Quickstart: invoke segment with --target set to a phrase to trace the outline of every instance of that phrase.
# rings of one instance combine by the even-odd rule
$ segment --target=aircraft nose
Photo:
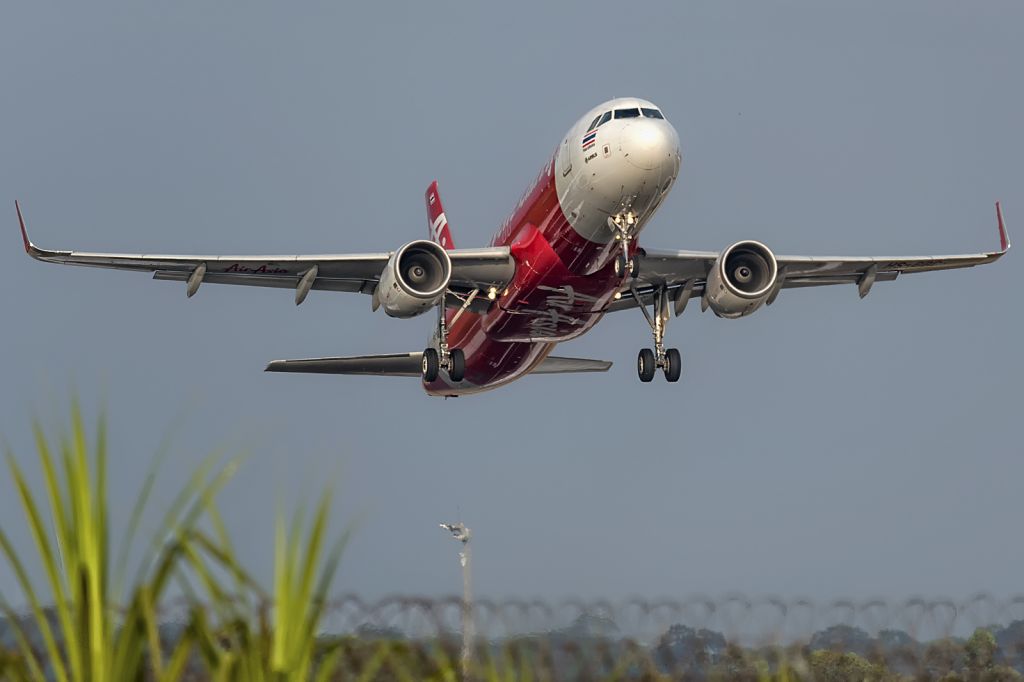
[[[673,127],[665,119],[652,119],[644,118],[631,121],[622,130],[620,138],[620,147],[626,161],[635,167],[644,170],[652,170],[665,168],[675,163],[678,153],[679,144],[678,137]]]

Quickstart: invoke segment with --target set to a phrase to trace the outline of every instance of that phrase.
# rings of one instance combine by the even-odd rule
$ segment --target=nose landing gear
[[[626,243],[623,241],[622,251],[616,257],[614,263],[614,271],[617,278],[624,278],[627,276],[631,278],[636,278],[638,274],[639,268],[636,256],[628,257],[626,253]]]
[[[613,233],[614,237],[620,248],[614,262],[614,272],[617,277],[624,279],[627,275],[631,278],[636,278],[639,273],[639,264],[637,258],[628,256],[628,248],[632,233],[637,224],[637,218],[630,210],[608,218],[608,225]]]
[[[681,353],[677,348],[664,348],[664,335],[669,316],[669,298],[667,290],[663,287],[654,292],[653,315],[648,311],[634,285],[631,285],[631,292],[648,322],[651,328],[654,341],[654,349],[644,348],[638,353],[637,369],[640,380],[646,383],[652,381],[658,368],[662,369],[667,382],[675,383],[680,379],[682,370]]]

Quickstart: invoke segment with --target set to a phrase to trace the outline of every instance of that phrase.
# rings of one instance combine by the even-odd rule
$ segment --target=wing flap
[[[252,275],[229,273],[213,273],[207,272],[203,278],[203,283],[225,284],[274,288],[296,289],[300,278],[296,276]],[[356,293],[371,293],[376,285],[376,279],[346,279],[317,277],[310,287],[315,290]],[[187,282],[191,274],[187,271],[175,271],[157,270],[152,277],[157,280]]]

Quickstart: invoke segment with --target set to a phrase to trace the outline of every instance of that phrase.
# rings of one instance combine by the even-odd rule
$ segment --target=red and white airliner
[[[700,297],[700,307],[726,319],[745,316],[774,301],[782,289],[839,284],[855,284],[862,299],[876,282],[894,280],[899,274],[967,267],[994,262],[1010,248],[1000,209],[996,203],[1000,250],[975,254],[915,257],[830,257],[778,256],[759,241],[739,241],[718,252],[644,250],[636,240],[668,194],[680,171],[681,155],[678,134],[655,104],[639,98],[618,98],[594,107],[573,125],[486,248],[456,249],[435,181],[425,193],[430,239],[412,241],[392,252],[302,256],[194,256],[94,253],[46,250],[31,244],[18,208],[25,248],[32,257],[47,262],[154,272],[155,279],[184,281],[189,298],[206,282],[295,289],[295,304],[301,304],[311,290],[358,292],[372,296],[372,308],[395,318],[409,318],[437,310],[437,323],[427,349],[409,353],[273,361],[267,371],[420,377],[427,394],[454,397],[495,388],[530,374],[607,371],[611,362],[552,356],[557,343],[577,337],[595,326],[607,312],[639,307],[653,333],[653,347],[640,350],[637,365],[640,381],[650,382],[660,368],[669,382],[678,381],[682,368],[680,352],[663,344],[670,309],[679,317],[692,297]]]

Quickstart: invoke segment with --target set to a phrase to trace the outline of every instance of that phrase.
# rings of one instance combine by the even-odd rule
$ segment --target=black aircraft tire
[[[449,376],[452,381],[457,383],[463,380],[465,373],[465,359],[464,352],[460,349],[452,349],[450,353],[451,366],[449,372]]]
[[[638,375],[641,381],[645,383],[652,381],[656,372],[656,362],[654,354],[651,349],[645,348],[640,350],[638,356],[637,367]]]
[[[620,252],[620,253],[616,255],[614,262],[614,272],[615,276],[621,278],[626,275],[630,268],[630,263],[625,254]]]
[[[668,382],[673,383],[679,381],[681,376],[682,368],[681,354],[679,350],[675,348],[671,348],[666,351],[666,357],[667,365],[664,371],[665,377]]]
[[[428,348],[423,352],[421,370],[423,381],[429,383],[433,382],[438,378],[440,367],[439,357],[436,349]]]

